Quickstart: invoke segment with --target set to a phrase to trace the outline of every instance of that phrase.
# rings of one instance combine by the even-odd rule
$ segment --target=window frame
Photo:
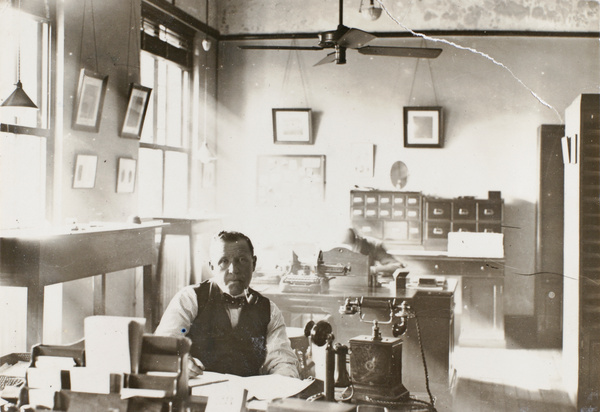
[[[162,154],[161,215],[165,215],[167,171],[167,152],[185,153],[187,157],[187,183],[185,196],[186,200],[185,211],[189,212],[191,197],[192,161],[193,138],[189,120],[191,117],[193,92],[192,87],[193,74],[192,53],[194,41],[194,32],[180,24],[175,24],[173,18],[169,19],[151,7],[146,7],[143,2],[142,12],[141,33],[142,38],[140,54],[146,53],[154,59],[153,77],[153,84],[144,86],[152,87],[154,91],[151,96],[152,102],[148,110],[152,110],[151,124],[146,123],[143,128],[152,127],[152,142],[145,141],[143,132],[140,143],[140,149],[160,150]],[[159,100],[166,98],[168,103],[168,96],[163,96],[156,86],[159,84],[159,66],[161,61],[167,62],[167,69],[173,64],[181,70],[181,114],[179,127],[181,134],[180,146],[174,146],[168,139],[168,130],[165,131],[164,143],[160,142],[158,124]],[[169,76],[168,71],[164,77],[168,81]],[[154,28],[154,32],[150,33],[149,27]],[[183,39],[178,43],[172,40]],[[168,125],[168,121],[164,123]]]

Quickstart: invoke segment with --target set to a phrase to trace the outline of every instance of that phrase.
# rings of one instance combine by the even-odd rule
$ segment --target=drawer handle
[[[469,214],[468,209],[459,208],[458,213],[460,215],[464,216]]]
[[[442,235],[444,232],[442,228],[433,228],[433,234],[440,235]]]
[[[494,210],[492,209],[484,209],[484,215],[486,216],[490,216],[494,215]]]
[[[433,214],[436,215],[442,215],[444,213],[443,209],[438,208],[434,208],[433,210]]]

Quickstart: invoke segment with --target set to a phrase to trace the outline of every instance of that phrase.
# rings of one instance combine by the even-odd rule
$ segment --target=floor
[[[563,389],[561,374],[561,354],[559,350],[533,349],[466,348],[458,347],[455,352],[455,363],[458,377],[452,404],[452,412],[476,412],[480,411],[517,412],[575,412],[575,408],[570,402],[567,394]]]

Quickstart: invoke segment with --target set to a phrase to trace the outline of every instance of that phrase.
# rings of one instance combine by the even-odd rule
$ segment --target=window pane
[[[165,154],[165,206],[164,211],[166,215],[186,215],[188,206],[188,155],[184,153],[168,151]]]
[[[178,147],[182,147],[182,138],[181,134],[182,118],[182,72],[180,68],[173,64],[169,64],[167,71],[167,101],[168,99],[167,108],[167,145]]]
[[[148,217],[153,216],[162,216],[162,197],[163,167],[163,161],[162,150],[156,150],[144,148],[140,148],[138,161],[139,173],[138,195],[139,211],[140,216]]]
[[[45,193],[46,143],[44,138],[34,136],[0,133],[0,175],[2,179],[0,187],[0,228],[4,229],[22,227],[31,227],[43,225],[45,218]]]
[[[158,67],[157,84],[156,86],[157,92],[156,129],[155,133],[156,137],[156,143],[163,145],[165,144],[166,126],[166,105],[167,101],[166,97],[168,92],[167,89],[167,70],[165,61],[158,60]]]
[[[2,38],[2,57],[0,61],[0,103],[9,97],[14,90],[18,79],[22,82],[23,89],[40,110],[29,109],[16,111],[5,108],[0,112],[0,121],[4,123],[15,124],[34,127],[47,127],[48,87],[48,34],[47,25],[39,22],[26,13],[17,13],[12,7],[0,12],[0,38]]]

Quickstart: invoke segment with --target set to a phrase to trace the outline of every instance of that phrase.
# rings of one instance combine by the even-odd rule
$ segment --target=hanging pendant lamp
[[[18,41],[17,69],[17,79],[16,88],[13,92],[0,106],[3,107],[15,107],[32,108],[37,109],[38,107],[29,97],[23,89],[21,80],[20,79],[20,61],[21,57],[20,40],[20,33],[19,31]],[[18,5],[19,17],[19,22],[21,17],[20,0],[19,1]],[[21,25],[19,23],[19,30]]]

